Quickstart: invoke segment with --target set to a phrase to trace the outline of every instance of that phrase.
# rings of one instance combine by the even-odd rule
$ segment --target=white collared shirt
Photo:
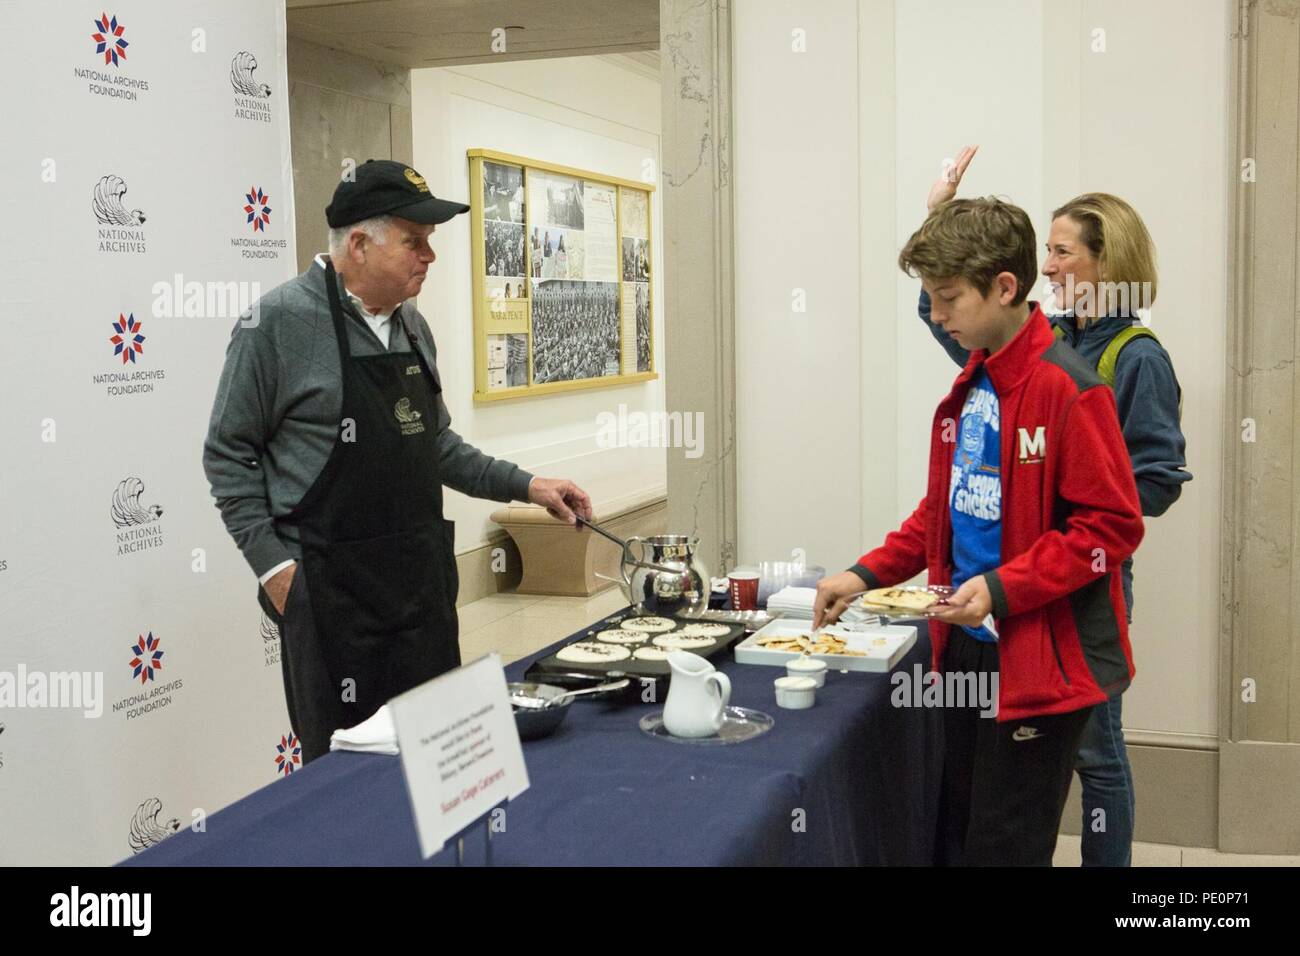
[[[345,289],[350,301],[356,309],[358,313],[379,339],[386,350],[389,346],[391,318],[394,310],[378,313],[371,313],[365,307],[361,299],[346,290],[346,282]],[[314,261],[324,269],[326,263],[323,254],[317,254]]]

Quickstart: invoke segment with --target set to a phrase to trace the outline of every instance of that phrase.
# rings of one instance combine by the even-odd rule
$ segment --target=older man
[[[452,523],[443,519],[443,484],[472,496],[499,500],[530,500],[572,524],[575,512],[590,517],[589,497],[572,482],[534,477],[508,461],[491,459],[450,430],[430,329],[412,303],[436,257],[427,243],[436,226],[469,209],[467,205],[434,198],[422,177],[401,163],[371,159],[338,186],[327,212],[331,249],[300,276],[270,291],[257,303],[257,322],[242,319],[231,338],[205,444],[204,467],[226,526],[259,580],[260,605],[281,627],[282,668],[290,717],[308,761],[328,751],[331,731],[361,722],[393,696],[460,665]]]

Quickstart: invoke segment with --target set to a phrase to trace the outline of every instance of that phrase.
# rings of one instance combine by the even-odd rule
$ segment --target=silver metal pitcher
[[[627,539],[620,566],[623,587],[629,602],[640,615],[670,616],[697,612],[707,608],[710,594],[710,575],[696,554],[700,541],[696,537],[680,535],[657,535],[646,537],[635,536]],[[640,544],[640,558],[634,557],[632,550],[634,544]]]

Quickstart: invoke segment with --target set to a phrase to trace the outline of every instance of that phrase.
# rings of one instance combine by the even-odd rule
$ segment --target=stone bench
[[[621,554],[616,544],[584,527],[578,530],[552,517],[540,506],[529,504],[512,504],[492,512],[491,519],[510,535],[519,551],[522,567],[522,576],[517,593],[586,597],[613,586],[611,582],[600,577],[618,579]],[[666,533],[666,495],[659,491],[593,502],[593,521],[622,538]]]

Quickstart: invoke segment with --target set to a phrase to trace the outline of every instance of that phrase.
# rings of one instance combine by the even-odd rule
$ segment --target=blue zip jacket
[[[1180,426],[1179,405],[1180,389],[1170,358],[1161,344],[1148,336],[1132,340],[1121,352],[1116,365],[1114,392],[1121,429],[1133,465],[1143,516],[1160,516],[1179,498],[1182,484],[1193,477],[1186,469],[1185,439]],[[1049,316],[1049,322],[1065,331],[1065,340],[1095,369],[1107,344],[1123,329],[1132,325],[1134,319],[1127,315],[1114,315],[1089,322],[1084,329],[1077,328],[1073,315]],[[965,368],[970,352],[953,341],[944,330],[930,322],[931,299],[922,289],[917,312],[933,336],[959,366]],[[1132,616],[1131,559],[1123,565],[1124,593]]]

